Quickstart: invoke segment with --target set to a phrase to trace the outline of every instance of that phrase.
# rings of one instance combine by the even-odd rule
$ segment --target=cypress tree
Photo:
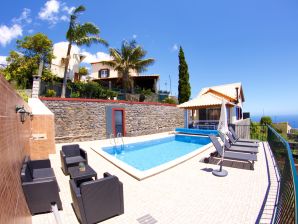
[[[181,46],[180,45],[179,54],[179,74],[178,93],[178,98],[179,104],[186,102],[189,100],[191,93],[191,89],[189,81],[189,77],[188,66],[186,62],[183,50]]]

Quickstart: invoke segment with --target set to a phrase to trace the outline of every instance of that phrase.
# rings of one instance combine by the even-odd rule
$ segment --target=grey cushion
[[[86,162],[86,161],[83,157],[79,156],[76,156],[72,157],[68,157],[66,158],[66,162],[68,165],[72,164],[76,164],[82,162]]]
[[[37,169],[33,170],[33,178],[34,180],[37,179],[55,178],[55,176],[54,172],[52,168],[45,168],[41,169]]]
[[[62,146],[62,150],[67,157],[78,156],[80,155],[80,148],[78,144],[74,144],[72,145],[68,145]]]

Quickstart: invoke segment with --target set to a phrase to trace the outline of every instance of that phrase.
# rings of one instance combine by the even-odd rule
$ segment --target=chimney
[[[238,92],[239,88],[239,87],[234,88],[236,89],[236,102],[238,105],[239,101],[239,90]]]

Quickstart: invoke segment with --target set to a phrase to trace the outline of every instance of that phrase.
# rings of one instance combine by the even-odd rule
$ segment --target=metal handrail
[[[124,148],[124,142],[123,138],[122,133],[118,132],[117,134],[117,138],[120,138],[121,142],[122,142],[121,147],[122,151]]]
[[[110,133],[109,137],[110,141],[110,144],[112,144],[114,141],[114,145],[116,145],[116,141],[113,133]],[[113,142],[111,143],[111,140],[113,140]]]
[[[291,175],[293,180],[294,200],[295,217],[294,218],[295,224],[297,224],[298,222],[298,209],[297,205],[298,199],[297,201],[298,184],[298,180],[297,173],[294,160],[290,146],[288,142],[276,131],[270,126],[268,126],[268,131],[270,130],[278,139],[284,146],[286,150],[287,156],[289,160],[289,163],[291,171]],[[284,208],[282,206],[281,208],[277,208],[277,210],[275,211],[274,222],[276,223],[285,222],[282,220],[278,219],[280,215],[281,214],[276,214],[277,212],[284,213],[289,213],[289,211],[285,211],[283,210]],[[284,199],[284,198],[279,197],[279,200],[281,199],[285,200]],[[279,206],[279,201],[277,202],[277,207]],[[280,191],[281,191],[286,189],[280,189]],[[281,194],[285,192],[279,192]],[[284,201],[280,202],[283,203],[284,203]],[[281,169],[280,167],[277,168]],[[280,177],[283,178],[283,176]],[[268,137],[269,139],[269,134]]]

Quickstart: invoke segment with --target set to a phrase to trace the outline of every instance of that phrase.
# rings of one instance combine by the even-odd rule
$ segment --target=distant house
[[[64,77],[65,63],[68,45],[68,43],[66,42],[62,42],[54,45],[53,49],[53,53],[55,57],[56,58],[52,59],[51,66],[51,72],[61,78],[63,78]],[[67,79],[74,81],[80,80],[79,79],[79,67],[81,62],[85,59],[84,55],[80,54],[79,49],[75,47],[72,47],[70,54],[70,58],[69,62],[67,75]]]
[[[222,101],[224,98],[227,102],[226,106],[227,110],[228,122],[230,123],[234,123],[239,120],[243,120],[243,104],[245,100],[243,90],[242,83],[231,83],[233,84],[228,84],[210,87],[203,88],[200,92],[197,97],[189,101],[179,105],[178,107],[188,109],[189,115],[188,124],[192,127],[196,127],[202,129],[216,129],[219,121]]]
[[[91,63],[92,71],[91,76],[93,80],[98,82],[107,87],[111,89],[117,88],[118,89],[122,89],[122,84],[121,79],[122,79],[118,72],[111,67],[102,63],[102,61],[97,61],[99,62],[95,62]],[[142,75],[133,70],[129,72],[132,79],[132,82],[133,88],[148,89],[156,93],[157,91],[157,83],[159,79],[159,75],[155,74],[151,75]]]

